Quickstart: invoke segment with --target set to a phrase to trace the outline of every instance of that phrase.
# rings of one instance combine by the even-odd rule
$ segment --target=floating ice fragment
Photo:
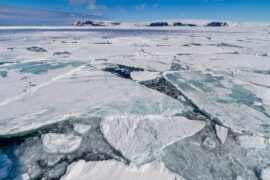
[[[184,117],[173,117],[151,116],[117,116],[106,118],[101,124],[101,128],[103,132],[105,137],[112,146],[121,151],[124,156],[136,164],[141,164],[145,162],[153,159],[156,153],[157,153],[162,149],[169,145],[186,137],[191,136],[199,131],[205,127],[205,123],[201,121],[189,120]]]
[[[262,169],[260,174],[260,178],[263,180],[270,180],[270,167],[265,167],[267,168]]]
[[[211,139],[212,138],[206,137],[203,142],[203,145],[207,147],[212,149],[215,148],[215,144],[216,146],[215,142]]]
[[[139,167],[132,165],[127,166],[121,162],[113,161],[94,161],[86,162],[83,160],[74,163],[69,166],[65,176],[62,177],[62,180],[72,180],[76,179],[85,180],[93,179],[98,180],[112,179],[113,180],[128,180],[126,179],[133,180],[182,180],[183,178],[179,176],[168,171],[163,164],[155,162],[156,163],[147,164]]]
[[[61,134],[53,133],[50,133],[42,135],[42,139],[43,147],[46,152],[53,153],[63,153],[63,154],[72,152],[78,149],[80,145],[82,138],[78,136],[76,136],[72,134]]]
[[[267,139],[266,139],[263,137],[253,136],[247,135],[244,135],[237,137],[237,139],[241,146],[243,146],[245,148],[252,148],[261,149],[266,148],[268,144],[267,143]]]
[[[90,125],[76,123],[72,126],[74,126],[74,130],[80,134],[82,135],[86,133],[91,127]]]
[[[220,126],[216,124],[215,126],[216,134],[221,143],[224,144],[225,143],[228,132],[228,129],[224,127]]]
[[[159,77],[160,77],[160,73],[158,72],[140,71],[142,72],[136,71],[132,72],[131,71],[131,75],[130,73],[132,79],[139,82],[142,81],[147,81],[155,79]]]
[[[28,174],[26,173],[24,174],[19,175],[12,180],[30,180],[30,178]]]

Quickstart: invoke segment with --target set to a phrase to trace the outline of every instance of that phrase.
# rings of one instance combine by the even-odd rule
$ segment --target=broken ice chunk
[[[167,170],[163,164],[157,162],[149,164],[144,165],[140,167],[135,167],[137,166],[131,165],[127,166],[121,162],[113,161],[94,161],[86,162],[83,160],[74,163],[69,166],[65,176],[62,177],[62,180],[71,180],[75,179],[86,180],[90,179],[101,180],[107,179],[118,180],[148,180],[152,179],[157,180],[182,180],[183,178]]]
[[[12,180],[30,180],[30,178],[28,174],[26,173],[24,174],[19,175]]]
[[[160,73],[158,72],[140,71],[142,72],[138,71],[133,71],[135,72],[131,72],[131,75],[130,73],[132,80],[134,80],[139,82],[143,81],[147,81],[155,79],[159,77],[160,77]]]
[[[260,178],[263,180],[269,180],[270,178],[270,167],[269,167],[262,169],[260,174]]]
[[[228,129],[224,127],[220,126],[216,124],[215,126],[216,134],[221,143],[224,144],[225,143],[228,132]]]
[[[215,142],[211,139],[212,138],[206,137],[203,142],[203,145],[211,149],[215,148],[215,144],[216,146]]]
[[[248,135],[245,135],[237,137],[237,139],[240,145],[244,147],[245,148],[252,148],[261,149],[266,148],[268,144],[267,145],[267,141],[264,137],[252,136]]]
[[[86,133],[91,127],[90,125],[84,124],[75,123],[73,126],[74,126],[74,130],[80,134],[82,135]]]
[[[63,154],[72,152],[78,149],[80,145],[82,138],[78,136],[76,136],[72,134],[63,134],[53,133],[50,133],[42,135],[42,139],[43,147],[46,152],[53,153],[63,153]]]
[[[105,137],[112,146],[121,151],[124,156],[136,164],[141,164],[147,161],[152,160],[157,153],[164,148],[169,145],[186,137],[191,136],[199,131],[205,127],[205,123],[201,121],[189,120],[184,117],[173,117],[151,116],[116,116],[107,118],[101,123],[101,128],[103,132]]]

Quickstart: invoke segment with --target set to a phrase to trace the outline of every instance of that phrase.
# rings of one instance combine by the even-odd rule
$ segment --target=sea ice
[[[267,147],[268,145],[267,139],[263,137],[259,137],[247,135],[244,135],[237,137],[237,139],[241,146],[243,146],[245,148],[251,148],[262,149]]]
[[[223,75],[210,73],[211,72],[191,71],[185,71],[183,72],[169,72],[165,73],[164,77],[178,88],[201,112],[205,114],[211,119],[226,126],[239,133],[245,133],[247,132],[260,135],[270,136],[270,132],[264,127],[270,126],[269,115],[268,97],[269,92],[267,88],[262,89],[246,83],[236,79],[233,79]],[[255,102],[262,102],[261,106],[257,106]]]
[[[50,133],[42,135],[42,140],[43,146],[45,151],[51,153],[59,153],[61,154],[70,153],[78,149],[80,145],[82,139],[81,137],[70,134],[61,134],[53,133]]]
[[[76,179],[85,180],[91,179],[100,180],[108,179],[117,180],[161,180],[184,180],[179,176],[170,172],[165,168],[163,164],[157,162],[151,163],[138,167],[131,165],[126,165],[121,162],[113,161],[114,160],[108,161],[94,161],[86,162],[82,160],[74,163],[69,166],[67,171],[65,175],[60,180],[72,180]]]
[[[219,125],[216,124],[215,126],[215,130],[218,138],[223,145],[225,143],[228,132],[228,129]]]
[[[151,116],[132,116],[128,115],[126,116],[118,116],[105,118],[103,122],[102,120],[101,127],[102,131],[105,137],[112,146],[121,151],[124,156],[133,162],[137,164],[141,164],[153,159],[156,154],[161,150],[167,146],[173,143],[189,136],[193,135],[202,129],[205,125],[204,121],[189,120],[183,117],[173,117]]]
[[[97,70],[92,67],[84,66],[73,70],[67,73],[62,76],[47,82],[35,90],[19,96],[0,107],[0,111],[1,115],[0,120],[2,126],[0,126],[0,136],[16,135],[18,133],[23,133],[59,121],[65,120],[72,117],[76,117],[84,115],[102,117],[108,114],[113,115],[125,113],[139,115],[150,115],[155,114],[172,115],[186,111],[190,107],[186,107],[180,102],[172,99],[164,95],[149,89],[138,84],[115,76],[109,73]]]
[[[86,124],[82,124],[76,123],[72,125],[74,126],[74,131],[78,132],[78,133],[83,135],[84,134],[89,130],[90,130],[91,126]]]
[[[260,174],[260,178],[263,180],[269,180],[270,178],[270,168],[268,167],[263,169],[262,169]]]
[[[147,81],[155,79],[159,77],[160,77],[160,73],[158,72],[140,71],[142,72],[132,72],[131,74],[131,78],[136,81],[140,82],[143,81]]]

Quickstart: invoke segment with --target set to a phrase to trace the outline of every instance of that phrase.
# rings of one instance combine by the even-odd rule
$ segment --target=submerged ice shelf
[[[239,27],[193,29],[189,27],[173,30],[123,30],[65,31],[61,30],[53,31],[40,30],[36,31],[19,30],[0,33],[0,179],[140,179],[184,179],[197,180],[206,179],[210,180],[233,179],[269,179],[270,136],[269,121],[270,94],[269,27],[250,26],[249,28]]]

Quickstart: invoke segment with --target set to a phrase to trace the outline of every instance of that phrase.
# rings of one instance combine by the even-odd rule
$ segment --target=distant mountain
[[[212,27],[225,27],[230,25],[226,22],[220,21],[215,21],[205,22],[201,23],[203,22],[191,23],[177,21],[171,22],[162,21],[164,22],[152,22],[148,25],[146,26],[155,27],[172,26],[184,26],[195,27],[199,26]]]
[[[98,21],[89,20],[85,21],[77,21],[72,24],[74,26],[117,26],[122,24],[120,22],[112,21]]]

